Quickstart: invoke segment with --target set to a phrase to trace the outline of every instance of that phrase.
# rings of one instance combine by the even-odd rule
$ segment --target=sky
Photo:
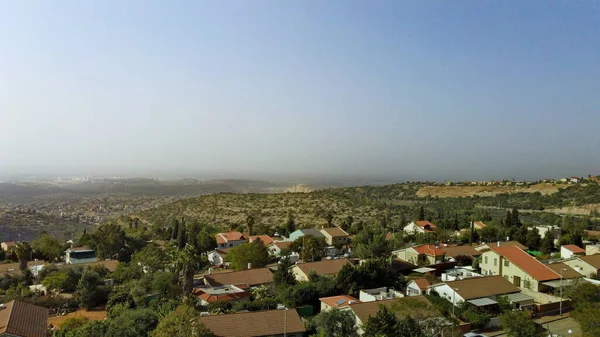
[[[600,173],[600,1],[382,1],[323,0],[273,1],[134,1],[39,1],[0,1],[0,176],[37,174],[80,175],[213,176],[239,178],[298,177],[387,179],[392,180],[444,180],[531,179]]]

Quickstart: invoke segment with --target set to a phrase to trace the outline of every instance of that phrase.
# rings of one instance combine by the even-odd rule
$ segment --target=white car
[[[480,333],[472,332],[468,332],[463,335],[463,337],[489,337],[485,335]]]

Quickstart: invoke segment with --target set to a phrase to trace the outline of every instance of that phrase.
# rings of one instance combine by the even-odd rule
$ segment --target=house
[[[290,268],[295,277],[299,281],[309,281],[309,275],[313,272],[320,276],[330,276],[334,277],[340,271],[342,267],[348,264],[352,264],[351,260],[344,258],[338,259],[325,260],[313,262],[302,263],[298,263]]]
[[[251,243],[258,239],[260,239],[266,247],[275,241],[269,236],[267,235],[255,235],[253,236],[249,236],[248,241]]]
[[[86,267],[90,267],[101,266],[105,268],[110,272],[114,272],[117,269],[119,262],[118,260],[102,260],[104,261],[100,261],[84,263],[77,264],[77,267],[85,268]],[[57,268],[60,269],[70,268],[75,267],[74,265],[64,264],[56,264]]]
[[[484,229],[482,228],[486,227],[486,224],[481,221],[475,221],[473,224],[474,229],[479,230]]]
[[[441,313],[423,296],[415,296],[413,297],[406,297],[380,301],[355,303],[341,309],[342,310],[349,310],[354,315],[357,328],[360,335],[364,333],[362,329],[363,325],[371,316],[375,316],[381,306],[390,307],[395,304],[399,303],[398,307],[406,307],[405,311],[398,313],[401,316],[408,316],[422,321],[428,318],[437,317],[442,317]],[[407,304],[404,306],[401,304]]]
[[[199,299],[200,304],[205,306],[211,303],[224,302],[249,301],[251,295],[247,290],[248,286],[244,284],[239,286],[233,285],[210,288],[194,288],[192,293]]]
[[[405,297],[402,293],[393,289],[389,289],[386,287],[382,287],[380,288],[368,289],[360,290],[359,295],[359,300],[362,302],[369,302],[386,300]]]
[[[276,256],[281,256],[283,250],[284,251],[289,251],[289,246],[293,243],[290,241],[274,241],[274,242],[270,244],[267,248],[269,252],[269,254]]]
[[[427,289],[431,284],[427,279],[423,278],[418,278],[409,282],[407,285],[406,295],[409,296],[416,296],[423,295]]]
[[[436,229],[436,226],[430,222],[425,220],[417,220],[419,221],[414,221],[410,223],[403,228],[403,231],[408,234],[427,233],[434,233]]]
[[[97,261],[96,252],[90,249],[86,246],[81,247],[71,247],[65,251],[65,262],[68,264],[77,264],[88,263]]]
[[[571,183],[575,183],[575,184],[580,182],[581,178],[580,180],[580,177],[572,176],[569,181]]]
[[[482,277],[482,275],[475,271],[474,267],[468,266],[461,267],[455,267],[444,271],[441,276],[442,281],[449,281],[462,280],[468,278],[478,277]]]
[[[438,262],[444,261],[445,257],[445,252],[438,247],[440,246],[430,245],[419,245],[391,252],[393,256],[413,264],[418,265],[427,265],[434,264]]]
[[[16,247],[16,243],[11,241],[7,241],[9,242],[2,242],[0,245],[0,247],[3,251],[8,252],[13,252]]]
[[[594,244],[596,245],[588,244],[585,248],[586,251],[585,255],[589,255],[600,254],[600,244]]]
[[[583,277],[579,272],[578,272],[570,266],[566,264],[563,262],[561,262],[557,263],[551,263],[546,266],[553,270],[563,278],[561,279],[567,280],[570,282],[565,282],[566,284],[570,284],[571,282],[568,280],[579,279]]]
[[[216,249],[212,251],[208,252],[207,257],[212,266],[220,266],[224,264],[225,264],[225,259],[228,252],[231,248],[226,248],[228,249]]]
[[[302,337],[306,331],[298,313],[293,309],[246,312],[220,315],[210,315],[200,317],[200,321],[213,333],[219,337],[284,337]]]
[[[561,234],[561,229],[560,227],[552,226],[539,225],[532,227],[528,227],[528,230],[533,230],[531,229],[536,228],[542,238],[545,237],[546,233],[549,232],[552,234],[555,240],[556,245],[559,241]]]
[[[480,263],[481,273],[484,275],[499,275],[504,277],[518,287],[530,289],[534,291],[543,292],[549,290],[552,286],[544,283],[554,280],[560,279],[560,275],[528,254],[522,249],[516,246],[496,246],[490,245],[490,250],[484,252]]]
[[[333,309],[337,309],[341,308],[346,307],[351,304],[360,303],[358,299],[348,295],[342,295],[338,296],[333,296],[319,299],[321,303],[321,311],[327,311]]]
[[[217,248],[231,248],[246,242],[246,238],[243,234],[238,231],[232,231],[228,232],[215,234],[217,244]]]
[[[563,259],[567,259],[571,258],[575,256],[580,256],[585,255],[586,251],[583,249],[575,245],[562,245],[561,248],[560,252],[562,260]]]
[[[6,275],[10,275],[15,276],[21,274],[20,265],[19,261],[14,263],[6,263],[0,264],[0,276]],[[42,260],[27,261],[27,267],[32,273],[35,276],[43,269],[46,264],[46,262]]]
[[[19,301],[14,300],[0,306],[0,336],[13,337],[47,337],[47,332],[48,311],[46,308]]]
[[[564,263],[572,268],[582,275],[586,277],[590,277],[594,276],[596,277],[600,277],[600,254],[596,254],[594,255],[579,256],[574,259],[562,261]]]
[[[507,241],[501,242],[503,241],[497,241],[499,242],[490,243],[488,244],[484,243],[478,246],[475,246],[474,249],[479,251],[482,252],[490,249],[491,246],[498,246],[502,247],[507,246],[515,246],[521,248],[519,249],[527,250],[527,247],[523,245],[517,241]]]
[[[317,238],[323,238],[325,237],[318,229],[314,228],[308,228],[306,229],[299,229],[293,232],[289,235],[288,241],[294,241],[304,236],[309,236],[307,235],[313,236]]]
[[[497,304],[497,298],[500,296],[508,296],[512,302],[521,306],[533,304],[533,298],[525,295],[521,294],[521,289],[501,276],[491,276],[480,278],[471,278],[462,280],[447,282],[435,285],[428,288],[428,293],[435,292],[441,297],[447,300],[457,306],[464,302],[467,302],[478,307],[483,307]]]
[[[465,245],[461,245],[463,246],[444,247],[440,247],[439,249],[444,252],[447,257],[450,257],[455,258],[458,256],[466,256],[470,257],[474,259],[477,258],[482,255],[482,253],[471,246]]]
[[[250,287],[254,287],[269,284],[273,282],[273,274],[269,268],[255,268],[257,269],[252,269],[214,274],[205,275],[204,280],[205,284],[211,287],[218,287],[222,286],[246,284]]]
[[[338,246],[345,245],[349,243],[349,234],[339,227],[331,227],[327,228],[324,228],[319,231],[323,234],[328,245]]]

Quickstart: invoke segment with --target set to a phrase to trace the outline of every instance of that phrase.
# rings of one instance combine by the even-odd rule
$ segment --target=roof
[[[46,337],[47,329],[48,309],[28,303],[17,301],[12,301],[7,303],[5,308],[0,311],[0,335],[7,334],[24,337]]]
[[[338,259],[324,260],[315,262],[301,263],[296,264],[294,267],[298,267],[304,274],[308,275],[314,271],[318,275],[329,275],[336,274],[340,271],[343,266],[347,264],[351,264],[351,260],[344,258],[342,259]]]
[[[318,229],[314,228],[305,228],[307,229],[302,229],[296,230],[303,234],[304,235],[311,235],[315,237],[324,237],[324,236]]]
[[[578,258],[583,261],[597,269],[600,269],[600,254],[596,254],[592,255],[582,256],[578,257]]]
[[[421,267],[413,270],[413,272],[422,273],[424,274],[427,273],[434,271],[436,271],[436,269],[434,268],[425,267]]]
[[[464,280],[450,281],[444,283],[452,288],[457,289],[456,293],[466,300],[502,295],[512,293],[521,292],[520,288],[508,281],[503,276],[497,275],[498,276],[479,277],[463,279]]]
[[[265,246],[270,244],[274,242],[274,241],[270,236],[266,235],[257,235],[253,236],[249,236],[249,242],[252,242],[256,240],[256,239],[260,239],[263,243]]]
[[[110,272],[115,272],[120,261],[116,260],[103,260],[101,261],[92,262],[88,263],[70,264],[66,264],[56,265],[59,269],[63,268],[84,267],[103,266]]]
[[[430,255],[433,256],[441,256],[445,255],[445,251],[433,245],[420,245],[418,246],[414,246],[410,248],[412,248],[420,254]]]
[[[219,233],[215,235],[216,240],[218,244],[221,244],[226,243],[232,241],[237,241],[244,240],[246,239],[242,233],[238,231],[231,231],[229,232]]]
[[[396,302],[411,301],[417,302],[421,302],[424,304],[420,307],[431,306],[431,302],[430,302],[423,296],[413,296],[411,297],[396,298],[394,299],[377,301],[356,303],[348,306],[360,320],[363,324],[367,321],[370,316],[375,316],[378,311],[380,306],[384,306],[388,307]]]
[[[355,301],[352,303],[361,303],[359,300],[351,296],[347,295],[339,295],[341,296],[336,296],[321,298],[319,298],[320,301],[332,307],[336,307],[336,308],[348,306],[350,301]]]
[[[289,247],[293,242],[289,241],[276,241],[271,244],[275,246],[276,246],[280,249],[285,249]]]
[[[87,246],[83,246],[79,247],[72,247],[68,249],[67,250],[71,252],[84,251],[94,251]]]
[[[399,272],[411,270],[417,267],[417,266],[407,261],[403,260],[399,258],[393,258],[391,268],[394,270]]]
[[[486,224],[481,221],[475,221],[474,224],[475,227],[477,227],[481,228],[486,227]]]
[[[581,278],[582,276],[581,274],[566,264],[564,263],[551,263],[553,264],[548,264],[547,267],[548,267],[560,275],[562,269],[562,276],[564,279]]]
[[[477,257],[483,254],[479,251],[473,248],[472,246],[464,245],[465,246],[445,247],[440,248],[447,256],[454,257],[462,255],[466,256]]]
[[[565,245],[561,246],[561,247],[566,249],[574,253],[579,254],[579,253],[584,254],[585,252],[585,250],[575,245],[571,245],[573,244],[569,245]]]
[[[220,315],[201,316],[200,321],[216,335],[222,337],[243,337],[283,335],[285,326],[285,332],[289,334],[302,333],[306,331],[300,318],[295,309],[288,310],[277,310],[249,312]]]
[[[468,302],[474,305],[479,307],[491,305],[499,303],[494,300],[487,298],[483,297],[485,298],[481,298],[472,300],[468,300]]]
[[[14,263],[6,263],[0,264],[0,273],[19,273],[20,271],[20,264],[21,263],[18,262]],[[32,261],[28,261],[27,264],[27,268],[32,268],[30,267],[36,266],[45,265],[47,261],[39,260],[36,260]]]
[[[413,280],[412,280],[418,287],[420,290],[424,290],[428,288],[431,284],[427,279],[423,278],[418,278]]]
[[[321,231],[326,233],[332,237],[347,237],[350,235],[342,229],[338,227],[328,227],[330,228],[325,228],[321,229]]]
[[[249,286],[253,286],[271,283],[273,282],[273,274],[269,268],[258,268],[254,269],[251,269],[239,271],[224,273],[204,275],[205,282],[213,287],[237,284],[248,284]]]
[[[528,274],[537,281],[546,281],[560,278],[561,276],[531,256],[523,250],[516,246],[504,246],[498,247],[494,246],[490,246],[491,249],[500,255],[504,257]]]
[[[474,248],[478,250],[489,249],[493,246],[498,247],[496,246],[500,245],[500,247],[509,246],[514,246],[518,247],[523,250],[527,249],[528,248],[517,241],[508,241],[502,242],[501,241],[497,242],[485,243]]]
[[[8,241],[6,242],[2,242],[2,244],[4,244],[8,247],[16,247],[16,243],[12,241]]]
[[[228,289],[224,286],[223,289],[218,289],[222,291],[213,292],[211,288],[208,289],[194,288],[192,293],[199,298],[209,303],[222,302],[237,300],[250,297],[250,293],[239,288],[233,288]]]
[[[509,299],[509,301],[513,303],[522,302],[529,302],[533,303],[534,299],[530,296],[522,293],[512,293],[505,296]]]
[[[437,226],[428,221],[424,220],[417,220],[419,221],[414,221],[415,225],[423,229],[427,232],[434,232]]]

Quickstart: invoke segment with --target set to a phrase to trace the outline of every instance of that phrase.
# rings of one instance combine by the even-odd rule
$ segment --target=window
[[[509,264],[508,260],[504,260],[504,267],[509,267]]]
[[[498,259],[496,258],[494,258],[494,266],[497,266],[498,262]]]
[[[484,258],[484,263],[487,264],[488,262],[488,258],[486,255]]]

